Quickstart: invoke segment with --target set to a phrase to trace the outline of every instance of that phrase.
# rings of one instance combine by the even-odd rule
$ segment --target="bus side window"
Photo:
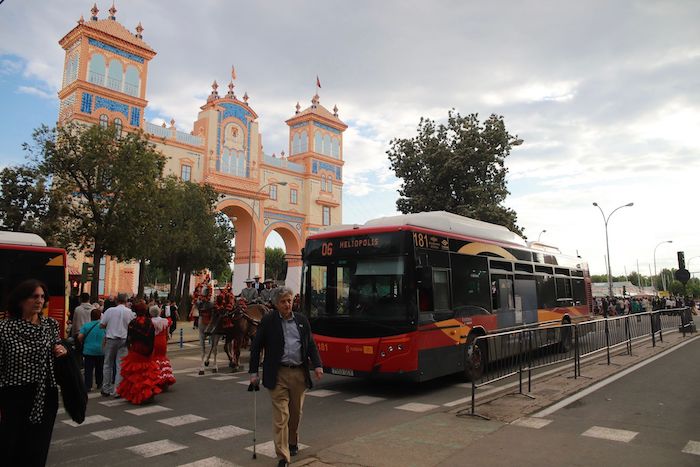
[[[462,254],[452,254],[450,258],[451,264],[452,287],[454,300],[453,305],[457,317],[465,317],[488,313],[491,308],[491,288],[489,283],[488,262],[487,258]]]
[[[435,319],[438,321],[444,320],[452,318],[454,314],[450,308],[450,294],[449,271],[445,269],[441,269],[433,268],[433,304],[435,312]]]

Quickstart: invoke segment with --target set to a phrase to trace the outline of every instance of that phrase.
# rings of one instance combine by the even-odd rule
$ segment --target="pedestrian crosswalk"
[[[128,450],[144,458],[148,458],[165,454],[185,449],[187,449],[187,446],[174,442],[168,439],[161,440],[137,445],[126,448]]]

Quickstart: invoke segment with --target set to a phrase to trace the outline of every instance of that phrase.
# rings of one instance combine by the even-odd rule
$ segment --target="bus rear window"
[[[54,252],[6,249],[0,249],[0,309],[6,310],[8,297],[13,288],[21,282],[28,279],[36,279],[45,283],[48,287],[50,296],[65,296],[65,290],[66,284],[64,274],[63,258],[62,254]],[[57,264],[49,267],[49,263]]]

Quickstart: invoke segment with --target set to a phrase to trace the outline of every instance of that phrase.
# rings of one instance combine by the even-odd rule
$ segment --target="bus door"
[[[507,328],[516,326],[522,323],[522,309],[518,310],[516,308],[515,298],[513,289],[514,277],[512,274],[491,273],[492,309],[497,316],[498,324],[498,328]]]
[[[536,283],[532,275],[516,274],[514,284],[516,316],[519,312],[522,317],[522,322],[517,324],[527,324],[538,322],[537,292]]]

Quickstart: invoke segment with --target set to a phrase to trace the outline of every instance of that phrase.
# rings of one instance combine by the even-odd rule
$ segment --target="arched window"
[[[126,70],[125,77],[124,93],[134,96],[139,96],[140,79],[139,72],[137,68],[133,65],[129,65]]]
[[[323,138],[323,149],[322,154],[331,156],[331,139],[329,135],[325,135]]]
[[[119,91],[123,90],[122,89],[123,71],[122,64],[119,60],[115,59],[111,59],[109,63],[109,67],[107,79],[107,87]]]
[[[301,134],[300,152],[307,152],[308,150],[308,133],[304,130]]]
[[[301,152],[300,145],[301,147],[301,139],[299,133],[296,133],[293,138],[292,145],[292,156]]]
[[[316,131],[314,135],[314,151],[318,153],[322,153],[322,135],[320,131]]]
[[[340,154],[339,145],[339,138],[335,137],[333,137],[331,143],[331,153],[332,157],[337,158],[339,158],[339,152]]]
[[[105,114],[101,114],[99,118],[99,125],[103,128],[107,128],[108,126],[108,116]]]
[[[120,138],[121,136],[122,130],[123,124],[122,126],[122,121],[120,118],[116,118],[114,119],[115,133],[117,138]]]
[[[88,68],[88,81],[97,85],[104,86],[105,80],[106,69],[105,60],[104,56],[100,54],[96,54],[91,57]]]

